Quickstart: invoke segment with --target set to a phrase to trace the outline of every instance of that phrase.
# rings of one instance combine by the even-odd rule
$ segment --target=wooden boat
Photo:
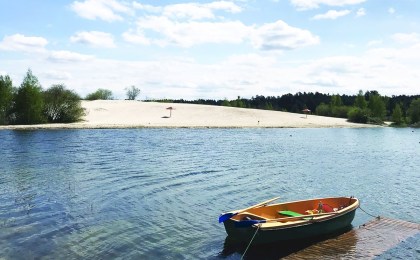
[[[223,222],[228,235],[231,239],[248,243],[252,240],[252,244],[257,244],[308,239],[333,233],[349,227],[354,218],[356,209],[359,207],[359,199],[351,197],[334,197],[330,198],[321,198],[267,205],[278,198],[276,198],[266,201],[245,209],[237,210],[222,214],[219,218],[219,222]]]

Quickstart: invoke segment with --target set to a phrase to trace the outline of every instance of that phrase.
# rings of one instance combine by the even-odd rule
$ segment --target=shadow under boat
[[[251,245],[247,251],[246,250],[248,244],[235,240],[228,236],[225,239],[223,250],[219,254],[220,257],[225,258],[230,256],[236,253],[242,255],[246,252],[244,259],[280,259],[305,248],[320,242],[337,237],[353,229],[353,227],[350,223],[350,225],[327,235],[324,235],[309,239],[294,240],[278,242],[275,243]],[[348,240],[346,244],[338,249],[337,250],[337,254],[339,257],[340,252],[345,252],[353,250],[357,242],[357,236],[352,239]]]

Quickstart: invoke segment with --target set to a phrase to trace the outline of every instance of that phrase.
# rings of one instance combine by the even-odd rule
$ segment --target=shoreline
[[[193,129],[214,128],[330,128],[361,128],[384,127],[376,125],[351,123],[345,119],[302,114],[268,110],[261,110],[255,109],[178,103],[166,103],[148,102],[124,100],[96,100],[94,101],[82,101],[82,107],[85,109],[86,113],[81,122],[61,124],[10,125],[0,126],[0,130],[37,130],[80,129],[123,129],[146,128],[189,128]]]

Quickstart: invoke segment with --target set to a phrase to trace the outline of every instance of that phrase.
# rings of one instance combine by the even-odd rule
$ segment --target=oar
[[[257,220],[243,220],[236,223],[235,222],[235,226],[240,228],[252,226],[252,225],[257,224],[263,223],[280,221],[285,220],[297,220],[307,218],[312,218],[307,220],[312,220],[314,216],[315,217],[320,216],[325,216],[329,215],[338,214],[338,212],[330,212],[328,213],[322,213],[309,215],[305,215],[293,217],[286,217],[273,219]]]
[[[275,198],[262,202],[247,208],[239,210],[226,213],[220,215],[219,219],[219,223],[221,223],[225,221],[242,212],[246,211],[250,209],[255,208],[268,203],[276,200],[280,198],[281,197],[275,197]]]

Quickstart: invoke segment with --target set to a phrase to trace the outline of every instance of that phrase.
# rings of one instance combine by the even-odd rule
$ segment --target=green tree
[[[236,102],[235,106],[237,107],[244,108],[246,107],[244,102],[243,101],[240,96],[238,96]]]
[[[273,106],[272,106],[271,102],[266,102],[264,108],[266,110],[273,110]]]
[[[355,100],[354,106],[359,108],[361,109],[365,109],[367,107],[367,103],[364,95],[362,90],[359,90],[359,92]]]
[[[336,107],[344,105],[343,104],[343,103],[340,96],[338,95],[334,95],[331,97],[331,101],[330,103],[332,107]]]
[[[67,90],[65,86],[61,84],[52,86],[44,92],[44,113],[47,118],[49,122],[56,123],[69,123],[79,121],[84,114],[84,110],[81,106],[80,96],[71,90]]]
[[[0,78],[0,125],[7,124],[9,123],[9,115],[11,112],[12,107],[13,103],[13,86],[12,81],[8,75],[4,76],[1,75]]]
[[[411,124],[415,124],[419,122],[420,122],[420,98],[417,98],[411,102],[408,110],[408,114],[411,122]]]
[[[131,87],[127,88],[126,87],[126,91],[127,99],[130,100],[135,100],[139,94],[140,94],[141,90],[133,85]]]
[[[46,121],[43,112],[44,101],[43,99],[42,88],[36,76],[33,75],[31,70],[29,69],[26,74],[22,83],[18,89],[15,100],[15,113],[16,119],[15,123],[20,124],[32,124],[43,123]]]
[[[113,99],[113,95],[111,91],[110,90],[102,89],[101,88],[95,91],[96,92],[91,93],[86,96],[86,100],[109,100]]]
[[[222,104],[220,105],[225,106],[231,106],[230,102],[225,98],[222,102]]]
[[[369,97],[369,101],[368,108],[370,109],[372,117],[377,118],[381,120],[383,120],[386,113],[386,110],[385,103],[379,94],[374,94]]]
[[[404,122],[403,116],[400,104],[397,103],[394,108],[393,110],[392,117],[393,122],[395,122],[395,124],[400,125]]]

